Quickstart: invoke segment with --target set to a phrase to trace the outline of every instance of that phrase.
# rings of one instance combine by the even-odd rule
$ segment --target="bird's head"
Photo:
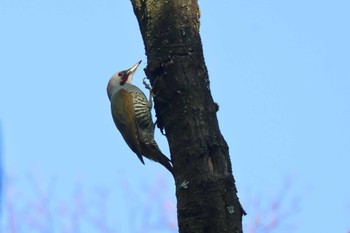
[[[133,75],[138,67],[140,65],[141,61],[140,61],[134,65],[134,66],[126,70],[120,71],[114,74],[110,79],[107,86],[107,92],[109,99],[119,90],[119,88],[125,84],[132,84]]]

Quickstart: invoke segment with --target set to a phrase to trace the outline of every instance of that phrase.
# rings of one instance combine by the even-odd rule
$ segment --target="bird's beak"
[[[140,60],[139,62],[134,65],[134,66],[127,70],[127,74],[129,75],[135,72],[138,67],[142,61]]]

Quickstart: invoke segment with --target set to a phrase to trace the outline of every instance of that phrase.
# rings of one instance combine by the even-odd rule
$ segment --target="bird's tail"
[[[149,159],[159,163],[165,167],[168,171],[174,175],[173,172],[173,167],[171,163],[171,160],[163,154],[160,150],[157,145],[152,143],[151,145],[147,145],[146,147],[142,149],[142,151],[145,157]]]

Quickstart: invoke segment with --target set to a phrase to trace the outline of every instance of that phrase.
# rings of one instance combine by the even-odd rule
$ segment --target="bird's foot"
[[[143,83],[146,89],[148,89],[152,94],[153,96],[153,91],[151,85],[146,82],[146,78],[147,80],[146,76],[144,79],[143,77]]]

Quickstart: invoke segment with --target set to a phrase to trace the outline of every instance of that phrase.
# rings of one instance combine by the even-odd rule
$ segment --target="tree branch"
[[[155,105],[158,127],[165,130],[169,144],[175,177],[179,228],[180,232],[207,232],[242,232],[242,216],[244,212],[239,202],[232,172],[227,143],[221,134],[216,116],[217,106],[211,96],[207,69],[204,60],[199,30],[199,20],[200,14],[197,1],[193,0],[132,0],[134,12],[138,20],[145,47],[148,63],[145,71],[153,87]]]

